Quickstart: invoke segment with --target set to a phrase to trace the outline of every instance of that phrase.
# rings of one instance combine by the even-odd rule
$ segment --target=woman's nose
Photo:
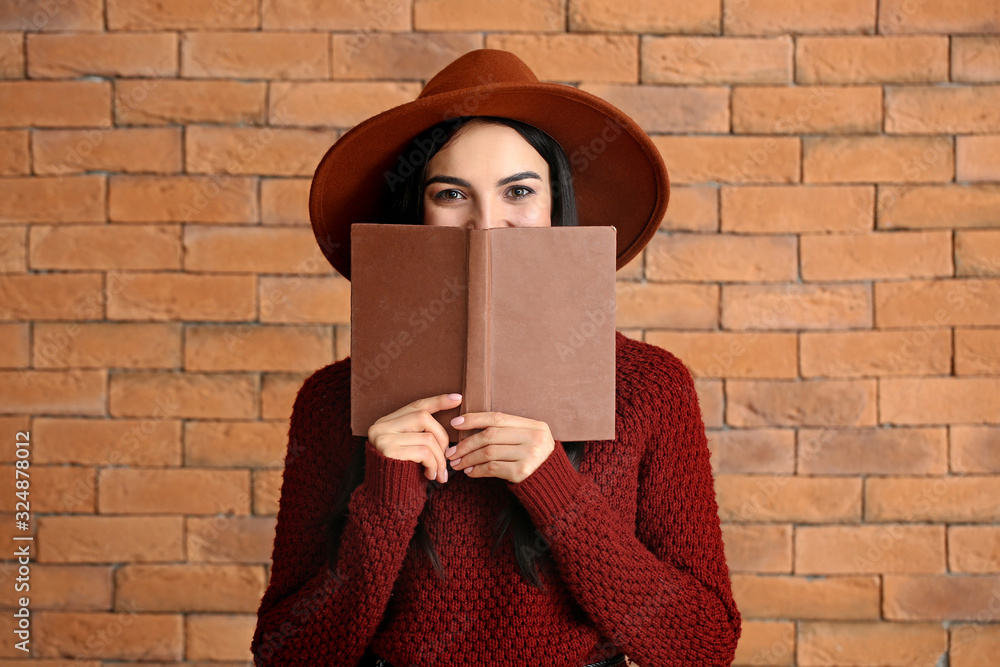
[[[467,224],[468,227],[475,229],[485,229],[503,226],[505,222],[504,218],[506,214],[505,209],[500,203],[482,200],[473,208],[471,218]]]

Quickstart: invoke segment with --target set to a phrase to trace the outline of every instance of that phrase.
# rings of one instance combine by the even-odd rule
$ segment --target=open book
[[[351,231],[351,382],[352,432],[364,436],[374,422],[419,398],[454,392],[464,394],[460,407],[434,413],[454,443],[476,431],[454,429],[449,420],[465,412],[498,411],[546,422],[554,438],[561,441],[614,439],[615,435],[615,305],[616,236],[612,226],[467,229],[441,226],[355,223]]]

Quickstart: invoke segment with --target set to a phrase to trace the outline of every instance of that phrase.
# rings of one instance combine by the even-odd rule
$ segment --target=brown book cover
[[[460,407],[434,413],[454,443],[472,433],[451,427],[450,419],[465,412],[498,411],[547,422],[554,438],[563,441],[613,439],[615,435],[615,305],[616,241],[614,226],[494,228],[477,230],[439,226],[355,223],[351,231],[351,387],[353,435],[366,435],[371,424],[418,398],[453,392],[464,394]]]

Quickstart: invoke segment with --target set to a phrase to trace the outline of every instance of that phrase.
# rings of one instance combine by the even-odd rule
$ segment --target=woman
[[[304,383],[293,407],[269,584],[261,603],[252,648],[257,665],[624,665],[624,655],[641,666],[731,664],[740,631],[740,616],[733,600],[724,555],[704,428],[690,373],[669,351],[616,334],[616,439],[568,444],[554,440],[546,424],[520,415],[469,412],[451,423],[477,433],[453,444],[433,414],[460,405],[458,393],[422,398],[379,419],[363,438],[350,436],[350,358],[319,370]],[[665,212],[668,190],[666,169],[648,137],[621,110],[572,87],[540,82],[512,53],[483,49],[461,57],[432,79],[415,102],[384,112],[352,129],[329,150],[317,169],[310,196],[311,219],[321,248],[336,269],[350,278],[349,228],[352,222],[382,221],[478,227],[595,224],[616,224],[619,268],[642,250]]]

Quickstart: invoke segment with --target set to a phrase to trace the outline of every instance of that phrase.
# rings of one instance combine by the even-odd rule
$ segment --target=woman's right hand
[[[458,406],[461,401],[461,394],[442,394],[417,400],[377,420],[368,430],[368,439],[379,452],[388,458],[418,462],[425,466],[425,476],[430,480],[437,478],[442,484],[448,480],[447,463],[444,452],[449,446],[448,436],[444,427],[433,418],[433,413]]]

